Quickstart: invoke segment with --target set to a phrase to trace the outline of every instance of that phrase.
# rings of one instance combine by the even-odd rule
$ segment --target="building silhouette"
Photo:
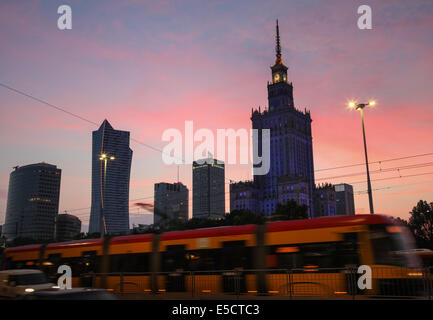
[[[193,218],[206,218],[217,219],[225,217],[225,167],[223,162],[212,158],[197,160],[193,162]]]
[[[258,143],[255,147],[254,153],[262,157],[262,129],[270,129],[270,171],[265,175],[254,175],[251,192],[239,191],[252,197],[251,201],[246,201],[252,206],[244,208],[254,212],[269,215],[275,212],[277,203],[284,203],[291,199],[308,206],[308,217],[314,217],[314,203],[313,199],[314,181],[313,151],[312,147],[311,116],[308,110],[301,111],[295,108],[293,93],[293,84],[289,80],[287,74],[288,69],[283,63],[281,51],[278,21],[277,20],[276,31],[276,60],[271,69],[272,81],[267,83],[269,108],[262,111],[260,107],[251,113],[252,128],[258,131]],[[234,194],[237,189],[246,187],[235,183],[231,188]]]
[[[55,223],[58,212],[61,176],[61,170],[54,165],[43,163],[38,163],[20,167],[16,166],[10,175],[7,204],[5,223],[3,227],[3,234],[7,239],[22,238],[29,238],[41,240],[53,239],[55,235]]]
[[[336,216],[336,194],[334,186],[331,184],[326,183],[316,187],[314,191],[315,213],[315,217]]]
[[[355,213],[354,197],[352,185],[346,184],[347,183],[343,183],[335,185],[336,199],[336,214],[339,215],[354,215]]]
[[[187,187],[178,181],[177,183],[157,183],[154,187],[154,224],[162,225],[171,220],[175,220],[185,222],[188,220],[188,201],[189,191]]]
[[[230,212],[237,210],[248,210],[252,212],[256,212],[260,209],[259,203],[258,190],[255,186],[254,181],[243,181],[239,182],[230,184]]]
[[[92,153],[92,195],[89,233],[114,234],[125,234],[129,233],[129,191],[132,151],[129,146],[130,137],[130,133],[126,131],[114,130],[108,121],[104,120],[99,129],[93,132]]]
[[[77,217],[73,215],[68,214],[60,214],[57,216],[56,227],[56,241],[67,241],[72,240],[81,233],[81,220]]]

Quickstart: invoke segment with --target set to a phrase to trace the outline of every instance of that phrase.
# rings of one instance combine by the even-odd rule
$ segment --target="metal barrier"
[[[312,266],[299,269],[221,270],[215,271],[192,271],[129,273],[86,274],[81,277],[80,285],[107,289],[119,295],[162,295],[183,298],[200,298],[204,297],[233,298],[247,298],[251,296],[289,298],[319,298],[336,299],[389,298],[393,297],[406,298],[433,299],[433,268],[415,269],[387,267],[372,267],[370,281],[362,288],[363,279],[357,268],[317,268]]]

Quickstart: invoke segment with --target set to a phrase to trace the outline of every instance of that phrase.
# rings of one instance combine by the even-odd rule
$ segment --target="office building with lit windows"
[[[53,239],[55,236],[55,223],[58,213],[61,177],[61,170],[57,166],[45,163],[39,163],[23,166],[16,166],[10,175],[5,223],[3,227],[3,234],[7,239],[22,238],[29,238],[41,240]]]
[[[217,219],[225,217],[225,167],[223,162],[215,159],[208,158],[196,161],[193,162],[193,218],[206,218]]]

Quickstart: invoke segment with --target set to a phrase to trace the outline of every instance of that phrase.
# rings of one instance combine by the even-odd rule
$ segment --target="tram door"
[[[92,287],[93,285],[93,275],[98,272],[97,254],[96,251],[84,251],[86,252],[82,252],[81,259],[79,266],[79,274],[81,275],[80,280],[80,285],[84,287]]]
[[[166,250],[163,254],[163,271],[166,272],[166,288],[167,292],[182,292],[186,291],[185,280],[185,275],[184,271],[186,266],[186,258],[185,245],[172,245],[166,247]]]
[[[359,257],[358,238],[358,234],[355,232],[352,232],[343,234],[343,241],[338,243],[337,244],[337,264],[338,266],[347,268],[350,267],[357,269],[359,265]],[[360,275],[356,273],[346,273],[346,289],[349,294],[359,294],[360,291],[356,284]]]
[[[241,293],[246,291],[245,276],[243,270],[248,268],[249,257],[250,258],[248,253],[250,248],[245,247],[245,241],[229,241],[223,242],[222,251],[222,270],[224,270],[222,277],[223,285],[223,291],[226,293]]]

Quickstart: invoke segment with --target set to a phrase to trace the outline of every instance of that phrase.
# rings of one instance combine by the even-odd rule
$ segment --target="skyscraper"
[[[307,205],[309,217],[314,217],[313,201],[314,177],[311,123],[310,111],[301,111],[295,108],[292,83],[288,81],[287,68],[283,63],[281,51],[278,21],[277,20],[276,31],[276,62],[271,68],[272,82],[267,84],[269,109],[262,111],[253,109],[251,118],[253,129],[257,129],[259,133],[258,148],[258,154],[261,155],[262,135],[262,129],[270,129],[270,171],[265,175],[254,175],[254,185],[258,190],[259,207],[256,209],[268,216],[274,212],[278,202],[283,202],[287,197],[280,194],[282,190],[287,191],[298,189],[297,198],[301,204]],[[291,189],[297,180],[300,185]]]
[[[76,216],[64,213],[57,216],[56,227],[56,241],[64,241],[73,240],[75,236],[79,235],[81,231],[81,220]]]
[[[225,167],[223,162],[215,159],[208,158],[193,162],[193,218],[223,218],[225,215]]]
[[[336,201],[336,214],[339,215],[354,215],[355,213],[354,197],[352,185],[346,184],[347,183],[343,183],[335,185]]]
[[[316,187],[313,194],[315,211],[314,216],[315,217],[336,216],[336,193],[333,185],[328,183],[317,186]]]
[[[89,233],[93,233],[98,232],[102,234],[125,234],[129,232],[129,189],[132,155],[132,151],[129,147],[130,133],[126,131],[114,130],[108,121],[104,120],[99,129],[93,132],[92,155],[92,197]]]
[[[188,219],[188,198],[189,192],[186,186],[179,182],[177,183],[157,183],[154,187],[154,224],[163,224],[171,220],[176,220],[186,222]]]
[[[54,165],[43,163],[38,163],[20,167],[16,166],[10,175],[6,215],[5,223],[3,229],[3,234],[7,239],[20,238],[31,238],[40,240],[49,239],[53,239],[55,235],[55,221],[58,213],[61,175],[61,170]]]

